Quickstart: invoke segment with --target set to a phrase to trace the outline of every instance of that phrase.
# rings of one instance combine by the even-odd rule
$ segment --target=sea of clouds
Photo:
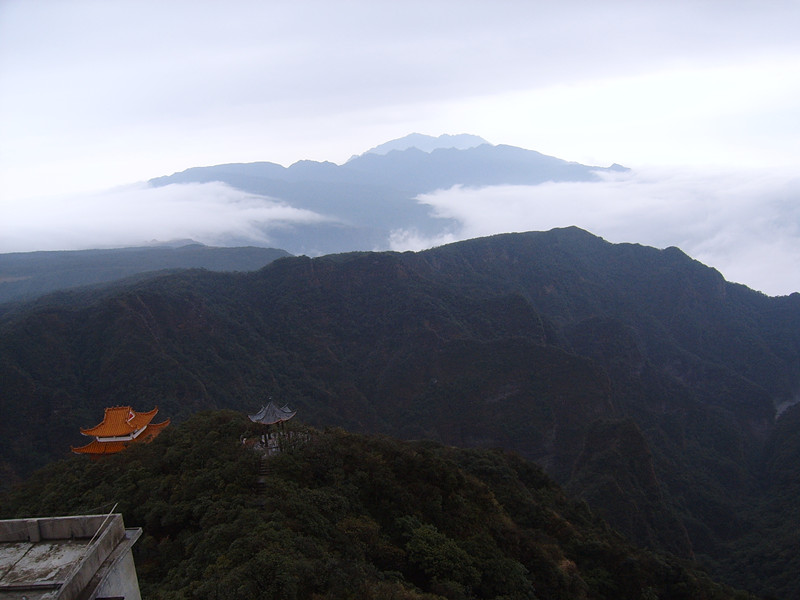
[[[544,230],[575,225],[613,242],[630,242],[662,248],[676,246],[692,257],[720,271],[727,280],[742,283],[771,295],[782,295],[800,291],[800,177],[788,171],[657,169],[653,168],[617,173],[601,173],[602,181],[550,183],[532,186],[509,185],[475,188],[458,186],[418,196],[418,201],[429,206],[436,216],[453,219],[458,225],[436,236],[421,236],[412,231],[398,230],[391,235],[390,246],[396,250],[418,250],[459,240],[512,231]]]
[[[422,235],[412,230],[394,230],[379,250],[419,250],[460,240],[513,231],[548,230],[555,227],[578,226],[611,242],[630,242],[662,248],[675,245],[694,258],[720,271],[727,280],[742,283],[773,296],[800,291],[800,178],[791,172],[771,170],[740,170],[652,169],[602,173],[600,182],[547,183],[533,186],[506,185],[477,188],[458,186],[417,196],[416,201],[429,207],[432,215],[449,219],[436,235]],[[302,226],[331,222],[336,218],[297,208],[281,200],[247,193],[218,182],[151,187],[144,183],[90,194],[45,198],[4,205],[0,228],[0,252],[10,252],[136,246],[155,241],[190,239],[210,245],[246,244],[271,246],[273,232],[293,227],[302,236]]]
[[[0,222],[0,252],[126,247],[146,244],[153,241],[166,242],[188,238],[209,245],[225,245],[229,239],[245,240],[255,245],[270,245],[270,231],[295,225],[318,223],[329,219],[311,211],[295,208],[282,201],[241,191],[220,182],[177,184],[160,187],[152,187],[143,183],[90,194],[42,198],[4,208],[6,218]]]

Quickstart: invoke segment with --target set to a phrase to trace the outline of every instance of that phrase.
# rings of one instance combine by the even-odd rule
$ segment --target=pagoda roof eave
[[[124,442],[101,442],[95,439],[88,444],[78,447],[71,447],[71,452],[78,454],[101,455],[114,454],[124,450],[128,445]]]
[[[158,412],[158,406],[147,412],[134,412],[130,406],[118,406],[105,409],[103,421],[97,425],[93,427],[80,430],[83,435],[98,437],[113,437],[129,435],[134,432],[148,426]]]
[[[171,423],[169,418],[160,423],[148,425],[143,434],[136,438],[136,443],[148,443],[157,437],[161,432],[165,428]]]

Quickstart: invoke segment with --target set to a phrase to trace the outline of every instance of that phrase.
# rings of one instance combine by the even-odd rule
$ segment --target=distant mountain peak
[[[412,133],[406,136],[386,142],[368,150],[363,154],[378,154],[383,155],[395,150],[406,150],[410,148],[416,148],[424,152],[429,153],[437,149],[444,148],[467,149],[490,143],[479,136],[468,134],[443,134],[437,137],[418,133]]]

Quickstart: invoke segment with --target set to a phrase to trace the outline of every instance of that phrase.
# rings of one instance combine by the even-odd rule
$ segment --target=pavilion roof
[[[163,422],[156,424],[147,425],[145,431],[137,437],[130,440],[122,441],[103,441],[102,437],[94,439],[89,443],[80,447],[71,447],[72,452],[79,454],[87,454],[95,456],[118,453],[133,444],[144,443],[148,443],[158,436],[163,429],[170,424],[170,418]]]
[[[71,447],[71,452],[79,454],[101,455],[110,454],[114,454],[124,450],[127,446],[127,442],[101,442],[95,439],[89,443],[80,447]]]
[[[130,406],[118,406],[114,407],[106,408],[103,421],[99,424],[93,427],[85,429],[81,428],[82,435],[101,437],[113,437],[129,435],[135,431],[147,426],[154,417],[158,411],[158,407],[148,412],[135,413]]]
[[[134,439],[134,442],[139,443],[148,443],[160,434],[162,430],[170,424],[170,419],[166,419],[165,421],[155,424],[149,424],[146,429],[141,435]]]
[[[288,405],[279,408],[274,402],[270,401],[268,404],[261,408],[259,412],[254,415],[248,415],[251,421],[267,425],[274,424],[288,420],[295,416],[296,412],[289,409]]]

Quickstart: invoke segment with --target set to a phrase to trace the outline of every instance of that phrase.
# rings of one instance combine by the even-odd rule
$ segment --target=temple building
[[[287,435],[283,430],[283,423],[295,416],[296,412],[291,410],[288,406],[279,407],[270,400],[267,405],[263,406],[259,412],[254,415],[248,415],[252,422],[265,426],[265,430],[260,437],[260,443],[257,447],[263,449],[268,456],[282,451],[286,443],[293,437],[291,433]],[[274,431],[273,425],[278,425],[278,430]]]
[[[133,444],[150,442],[170,423],[169,419],[157,424],[151,424],[152,420],[158,412],[157,407],[150,411],[137,413],[129,406],[118,406],[105,409],[104,419],[101,423],[91,428],[85,429],[81,428],[81,434],[96,438],[84,446],[71,448],[72,452],[79,454],[87,454],[93,457],[118,453]]]

